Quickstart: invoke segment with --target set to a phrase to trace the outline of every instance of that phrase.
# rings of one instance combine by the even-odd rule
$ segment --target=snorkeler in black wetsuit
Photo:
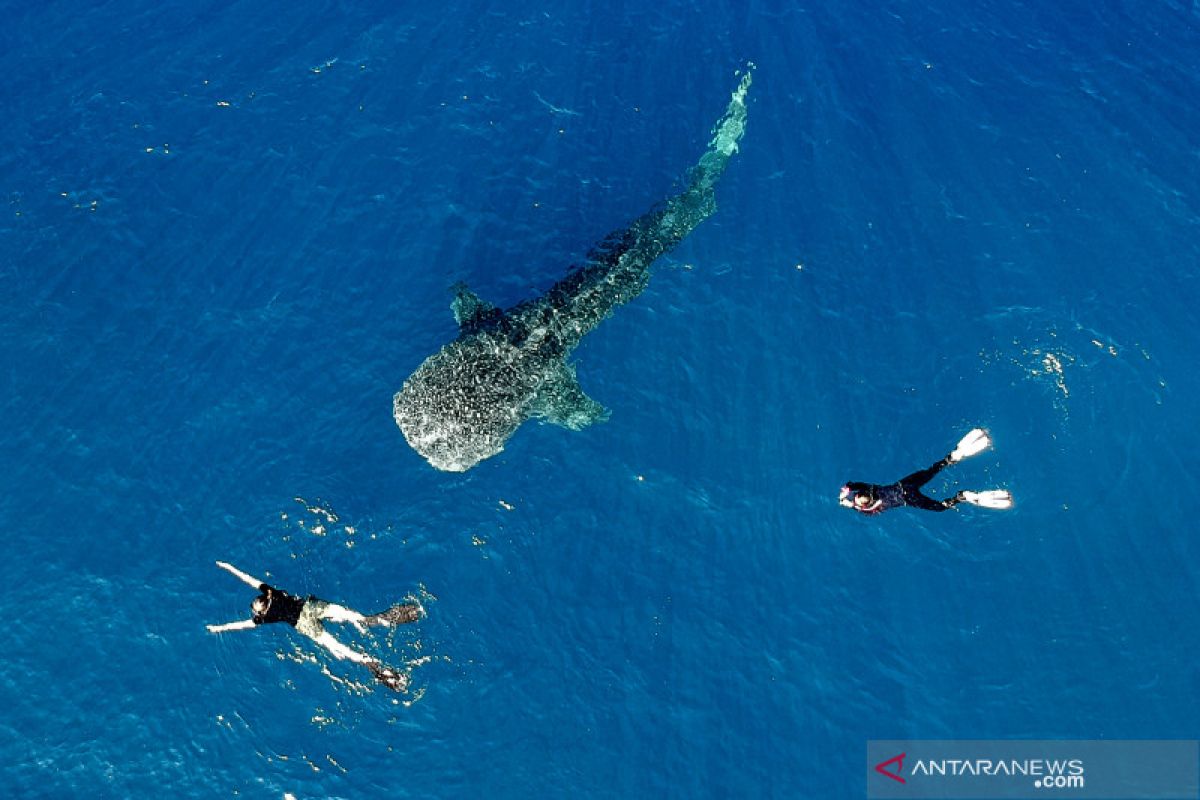
[[[247,629],[263,624],[286,623],[327,650],[336,658],[364,664],[379,682],[397,691],[406,691],[409,683],[408,676],[359,651],[342,644],[324,629],[323,621],[352,624],[362,632],[367,626],[384,625],[394,626],[415,621],[423,614],[420,606],[415,604],[401,604],[374,615],[364,615],[351,609],[313,597],[300,598],[264,583],[222,560],[216,564],[260,592],[251,605],[252,615],[250,619],[218,625],[207,625],[207,629],[213,633]]]
[[[909,506],[920,509],[939,512],[949,509],[961,502],[994,509],[1006,509],[1012,506],[1012,495],[1006,490],[988,490],[979,492],[961,491],[946,500],[935,500],[922,493],[921,488],[947,466],[957,463],[967,457],[978,454],[992,444],[985,430],[976,428],[962,438],[955,450],[929,468],[914,473],[893,484],[884,486],[859,482],[849,482],[842,487],[839,499],[840,504],[865,514],[875,514],[901,506]]]

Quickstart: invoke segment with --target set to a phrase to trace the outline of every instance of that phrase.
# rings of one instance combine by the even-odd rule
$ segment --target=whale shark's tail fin
[[[749,64],[722,115],[714,127],[709,145],[695,166],[688,171],[686,186],[683,191],[658,204],[624,228],[610,234],[588,254],[585,266],[573,272],[551,289],[549,295],[556,308],[568,309],[574,327],[562,333],[564,349],[569,350],[617,306],[627,302],[642,292],[648,283],[651,263],[676,246],[701,223],[716,211],[715,186],[737,148],[746,128],[747,114],[746,98],[752,79],[753,64]]]
[[[752,82],[753,64],[748,64],[723,115],[716,124],[708,147],[696,165],[689,170],[687,188],[655,210],[635,220],[625,235],[632,236],[629,251],[632,255],[631,263],[639,266],[643,272],[659,256],[671,250],[701,223],[716,211],[714,187],[724,172],[744,133],[747,120],[746,95]]]
[[[752,81],[754,65],[750,63],[743,74],[737,88],[732,94],[730,102],[725,113],[713,128],[713,135],[708,148],[690,175],[690,191],[698,190],[711,190],[723,173],[731,156],[738,151],[738,146],[745,130],[747,118],[746,95]]]

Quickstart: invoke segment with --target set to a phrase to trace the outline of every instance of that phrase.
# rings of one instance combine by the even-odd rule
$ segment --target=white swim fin
[[[965,491],[961,493],[963,501],[981,507],[993,509],[1008,509],[1012,507],[1013,501],[1011,493],[1006,490],[997,489],[978,492]]]
[[[977,454],[988,448],[991,444],[990,436],[980,427],[972,430],[962,438],[953,452],[949,456],[951,462],[957,462],[963,459]]]

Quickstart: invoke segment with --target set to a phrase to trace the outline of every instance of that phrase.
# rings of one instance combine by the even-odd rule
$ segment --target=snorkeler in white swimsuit
[[[215,633],[249,629],[259,625],[284,622],[292,626],[300,633],[326,649],[335,658],[352,661],[366,666],[377,680],[392,689],[402,692],[408,690],[409,676],[367,655],[340,642],[324,628],[323,622],[351,623],[363,633],[368,626],[393,626],[417,621],[422,615],[422,608],[416,604],[401,604],[374,615],[364,615],[351,609],[313,597],[300,598],[269,585],[223,561],[217,561],[216,565],[261,592],[251,603],[252,617],[248,619],[217,625],[207,625],[208,632]]]

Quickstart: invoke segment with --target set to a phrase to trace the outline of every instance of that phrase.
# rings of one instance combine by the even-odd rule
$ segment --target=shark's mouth
[[[394,417],[409,444],[438,470],[463,472],[481,461],[502,451],[505,443],[527,416],[529,390],[519,378],[519,372],[500,359],[467,352],[459,341],[427,359],[393,398]]]
[[[448,410],[444,414],[433,410],[417,410],[403,391],[394,397],[394,416],[410,446],[436,468],[444,471],[463,472],[481,461],[502,451],[507,438],[519,427],[519,421],[500,426],[493,424],[481,425],[479,419],[471,414],[462,419]]]
[[[393,415],[409,444],[435,468],[459,473],[502,451],[507,440],[528,418],[539,418],[575,430],[607,418],[608,411],[583,393],[576,380],[574,369],[559,357],[545,358],[516,348],[487,334],[477,334],[449,345],[427,360],[409,379],[393,399]]]

